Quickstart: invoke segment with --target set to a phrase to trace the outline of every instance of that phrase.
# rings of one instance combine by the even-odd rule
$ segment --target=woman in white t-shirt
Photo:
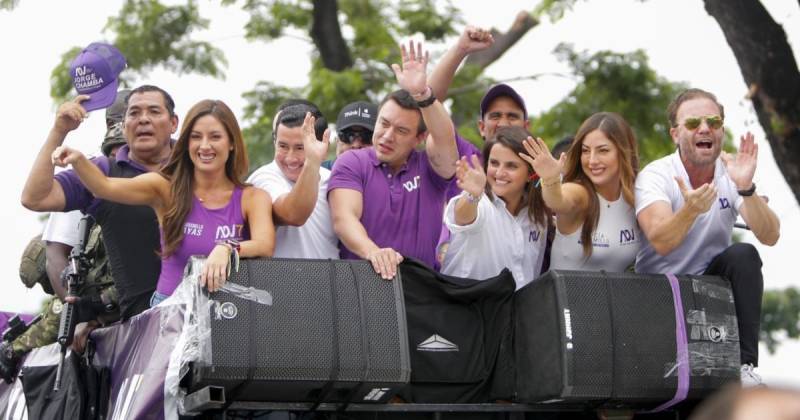
[[[640,245],[640,231],[636,221],[634,209],[634,183],[638,168],[638,155],[636,139],[630,126],[619,114],[600,111],[583,122],[566,154],[562,153],[558,161],[553,157],[541,139],[530,139],[525,142],[526,154],[520,155],[532,165],[541,177],[542,193],[545,203],[556,214],[556,232],[551,251],[550,269],[601,270],[612,272],[624,271],[633,264]]]
[[[457,185],[463,192],[449,201],[445,213],[445,224],[451,233],[450,245],[444,257],[441,273],[480,280],[498,275],[506,267],[512,272],[518,289],[531,281],[540,274],[545,251],[547,226],[551,217],[544,204],[540,191],[536,186],[537,177],[531,167],[518,156],[524,152],[523,141],[530,136],[523,127],[505,127],[496,131],[495,136],[486,143],[482,152],[483,164],[473,154],[471,166],[463,156],[456,166]]]

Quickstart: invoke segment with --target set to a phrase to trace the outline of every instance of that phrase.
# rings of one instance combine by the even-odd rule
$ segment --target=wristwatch
[[[231,249],[236,251],[237,253],[241,251],[241,246],[240,242],[234,239],[229,239],[224,242],[231,247]]]
[[[749,189],[745,190],[737,190],[737,191],[739,195],[744,197],[748,197],[753,195],[756,189],[756,184],[753,182],[751,187]]]
[[[431,87],[427,87],[426,92],[428,92],[431,94],[426,99],[419,101],[418,102],[414,96],[416,95],[412,95],[412,100],[413,98],[416,102],[418,107],[423,108],[425,108],[433,104],[437,99]]]
[[[461,196],[465,198],[466,200],[472,204],[473,204],[477,205],[480,200],[481,200],[482,196],[482,194],[477,196],[475,196],[468,192],[464,190],[463,192],[462,190]]]

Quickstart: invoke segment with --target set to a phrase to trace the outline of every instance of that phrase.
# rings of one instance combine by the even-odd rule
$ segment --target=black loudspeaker
[[[682,311],[677,319],[685,328],[688,357],[688,373],[677,365],[676,328],[676,302],[670,282],[664,275],[570,271],[550,271],[518,292],[515,297],[515,328],[516,392],[518,401],[532,403],[543,402],[593,404],[608,406],[646,406],[670,400],[675,396],[680,372],[688,379],[687,400],[700,399],[728,382],[738,380],[740,367],[739,336],[732,292],[727,280],[711,276],[677,276]]]
[[[398,278],[393,281],[381,280],[367,261],[279,259],[242,259],[239,271],[231,276],[229,282],[257,290],[247,299],[225,292],[215,292],[210,296],[215,302],[211,318],[212,364],[208,366],[193,365],[190,381],[192,391],[210,385],[223,386],[227,401],[314,402],[386,402],[409,381],[410,370],[405,313],[401,283]],[[271,304],[258,303],[251,296],[269,294]]]

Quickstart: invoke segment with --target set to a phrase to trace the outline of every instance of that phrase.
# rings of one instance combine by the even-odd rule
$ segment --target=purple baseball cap
[[[480,102],[480,118],[483,119],[489,105],[497,98],[503,96],[511,98],[523,111],[523,119],[527,120],[528,116],[524,100],[522,98],[515,90],[506,84],[497,84],[489,89]]]
[[[116,97],[119,82],[117,77],[126,66],[126,59],[115,46],[104,43],[97,42],[91,44],[81,51],[70,63],[70,72],[74,86],[79,94],[89,95],[91,98],[81,103],[87,112],[108,107],[113,103]]]

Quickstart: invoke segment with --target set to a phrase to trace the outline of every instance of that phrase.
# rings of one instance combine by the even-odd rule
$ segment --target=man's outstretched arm
[[[717,198],[717,190],[713,184],[705,184],[694,190],[687,188],[681,179],[676,177],[676,181],[684,198],[684,204],[678,211],[673,213],[670,203],[663,201],[654,202],[640,211],[637,217],[638,222],[643,232],[654,249],[659,255],[667,255],[682,243],[698,216],[708,211]]]
[[[455,130],[447,112],[440,101],[435,100],[432,104],[420,108],[421,113],[428,130],[428,138],[426,142],[426,152],[431,166],[438,175],[446,179],[452,178],[455,173],[456,163],[458,159],[458,151],[455,138]],[[414,45],[414,41],[410,41],[407,50],[405,45],[401,47],[402,65],[392,64],[400,88],[411,94],[412,98],[418,102],[424,102],[432,97],[433,91],[427,84],[427,77],[426,70],[429,54],[423,51],[421,43]]]
[[[484,29],[471,26],[466,26],[456,43],[447,50],[433,70],[428,78],[428,82],[437,98],[442,102],[446,99],[449,88],[451,86],[455,73],[462,62],[469,54],[489,48],[493,44],[494,40],[489,30]]]
[[[68,133],[78,128],[87,114],[80,103],[90,97],[86,95],[79,95],[74,99],[63,104],[59,107],[54,124],[50,131],[46,140],[35,159],[21,195],[21,204],[28,209],[36,211],[62,211],[66,204],[64,192],[60,184],[54,180],[54,165],[52,161],[52,155],[56,148],[62,145]]]
[[[396,275],[398,265],[404,258],[392,248],[381,248],[372,241],[360,220],[363,208],[363,194],[359,191],[343,188],[337,188],[330,191],[328,197],[334,225],[334,230],[341,241],[347,248],[360,257],[369,260],[377,273],[387,280],[391,279]]]

